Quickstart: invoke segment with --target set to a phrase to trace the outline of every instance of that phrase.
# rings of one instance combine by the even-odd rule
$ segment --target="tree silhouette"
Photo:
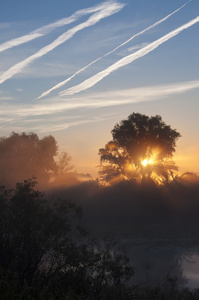
[[[57,154],[58,150],[57,144],[53,136],[47,136],[41,139],[34,133],[26,133],[24,132],[20,134],[14,132],[8,137],[1,137],[0,140],[0,182],[6,186],[14,186],[16,182],[33,176],[37,177],[40,183],[45,183],[49,180],[50,176],[56,169],[56,164],[54,159]]]
[[[53,184],[56,186],[69,186],[77,183],[78,181],[77,177],[77,173],[74,169],[74,167],[72,163],[72,157],[66,152],[62,152],[57,156],[56,161],[56,171],[53,177]]]
[[[10,190],[0,187],[0,289],[1,299],[103,299],[116,299],[116,294],[121,299],[119,293],[124,293],[128,290],[126,285],[128,281],[134,273],[133,269],[127,256],[116,247],[112,242],[99,240],[99,241],[92,239],[87,235],[79,222],[82,212],[81,208],[68,200],[60,199],[49,201],[44,194],[35,188],[36,183],[33,178],[17,184],[15,190]],[[109,298],[104,298],[104,293],[110,293]]]
[[[136,180],[141,179],[152,178],[159,183],[169,179],[177,168],[172,160],[173,154],[175,152],[176,142],[181,135],[175,130],[163,122],[161,116],[156,115],[151,117],[138,113],[132,113],[126,120],[122,120],[121,122],[116,124],[111,132],[113,137],[113,140],[107,143],[104,148],[99,149],[100,159],[101,163],[99,172],[101,180],[110,183],[117,182],[124,179],[127,180],[135,178]]]
[[[37,134],[22,132],[21,134],[13,132],[9,137],[0,137],[0,183],[8,187],[14,187],[16,182],[32,177],[37,177],[40,187],[46,187],[49,182],[56,182],[61,180],[65,184],[70,179],[71,175],[75,181],[75,173],[70,171],[74,168],[71,164],[71,158],[65,151],[58,155],[58,148],[57,143],[54,137],[50,135],[40,139]]]

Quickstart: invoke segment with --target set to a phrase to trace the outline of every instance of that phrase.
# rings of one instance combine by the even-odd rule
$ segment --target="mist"
[[[145,178],[139,182],[134,179],[130,180],[125,180],[109,186],[102,185],[98,179],[92,180],[90,174],[78,173],[69,154],[65,152],[60,152],[55,139],[51,136],[40,138],[35,133],[12,133],[8,138],[2,137],[0,141],[0,149],[1,157],[0,161],[1,171],[1,185],[13,188],[15,184],[31,177],[35,177],[40,190],[45,193],[49,203],[53,203],[58,199],[74,203],[82,209],[82,217],[79,224],[88,232],[91,237],[99,239],[109,239],[117,241],[129,256],[131,262],[135,269],[135,275],[133,279],[133,284],[141,284],[151,286],[162,285],[168,276],[175,277],[179,286],[189,284],[182,267],[183,262],[186,257],[194,254],[198,255],[198,248],[199,244],[198,233],[199,221],[198,217],[199,207],[199,177],[193,173],[189,173],[176,177],[173,181],[160,185],[156,184],[151,178]]]
[[[199,208],[199,180],[191,174],[185,178],[180,182],[175,182],[167,186],[157,186],[152,181],[144,182],[140,184],[133,181],[125,181],[110,187],[103,187],[94,182],[86,182],[78,184],[75,186],[66,188],[62,187],[50,190],[47,195],[51,199],[58,197],[76,202],[83,209],[82,224],[93,237],[113,239],[119,242],[130,258],[131,262],[135,269],[135,275],[133,279],[134,284],[142,284],[148,286],[162,286],[168,278],[176,278],[176,284],[180,286],[192,285],[192,283],[184,271],[182,265],[194,255],[198,255],[198,250],[199,240],[197,239],[199,222],[198,216]],[[196,282],[192,287],[198,287],[198,283]]]
[[[199,203],[199,181],[193,175],[189,175],[194,177],[180,182],[175,182],[167,186],[157,186],[152,180],[147,182],[138,183],[134,181],[124,181],[110,187],[102,187],[96,181],[84,182],[71,187],[64,188],[64,187],[55,188],[48,191],[49,197],[55,197],[68,198],[72,200],[83,207],[83,217],[82,222],[93,232],[101,235],[128,238],[152,238],[181,239],[190,238],[195,239],[199,223],[198,217]]]

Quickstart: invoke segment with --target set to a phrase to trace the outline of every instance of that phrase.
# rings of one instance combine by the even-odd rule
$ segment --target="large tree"
[[[119,181],[126,178],[128,180],[134,178],[139,180],[145,178],[153,178],[155,181],[160,182],[169,178],[177,168],[172,160],[173,154],[175,152],[176,142],[181,135],[174,129],[173,129],[163,121],[161,117],[157,115],[151,117],[138,113],[132,113],[126,120],[122,120],[121,122],[116,124],[111,132],[113,137],[113,140],[107,143],[104,148],[99,149],[101,164],[99,173],[102,180],[110,183]]]
[[[56,141],[53,136],[47,136],[40,139],[37,134],[33,133],[26,133],[24,132],[20,134],[14,132],[8,137],[0,137],[0,183],[9,186],[13,186],[16,182],[21,180],[26,179],[32,176],[36,176],[40,183],[46,183],[49,179],[52,173],[56,172],[56,166],[55,157],[58,151],[58,147]]]

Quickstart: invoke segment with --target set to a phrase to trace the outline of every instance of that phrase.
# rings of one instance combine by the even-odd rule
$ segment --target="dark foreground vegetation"
[[[66,197],[70,199],[74,199],[77,204],[83,207],[83,216],[81,222],[85,226],[95,235],[102,236],[111,236],[117,238],[126,238],[136,239],[140,238],[149,239],[171,239],[179,241],[184,239],[195,241],[196,245],[199,244],[198,232],[199,224],[199,220],[198,216],[199,210],[199,180],[198,176],[191,174],[176,179],[168,184],[162,185],[156,185],[153,180],[147,180],[139,183],[134,180],[121,182],[112,186],[103,187],[96,182],[86,182],[70,187],[54,188],[48,192],[49,196],[53,199]]]
[[[9,191],[3,188],[1,189],[0,200],[1,209],[0,224],[0,291],[1,299],[101,299],[105,297],[110,299],[119,296],[126,292],[127,288],[126,283],[133,273],[133,269],[130,265],[127,257],[116,250],[110,242],[95,241],[88,238],[83,229],[78,226],[77,218],[80,216],[80,209],[72,203],[60,200],[53,203],[47,202],[43,194],[36,190],[34,181],[29,180],[17,185],[15,191]]]
[[[138,299],[145,300],[183,300],[199,299],[199,290],[190,290],[183,285],[186,281],[182,272],[181,259],[185,249],[199,249],[198,229],[199,225],[199,177],[191,172],[180,176],[172,159],[179,133],[163,122],[160,116],[150,117],[134,113],[116,125],[112,131],[113,139],[99,150],[100,160],[99,179],[93,181],[88,174],[78,174],[71,163],[71,158],[66,152],[60,153],[55,139],[51,135],[40,139],[35,133],[13,133],[8,137],[0,137],[0,299],[23,300],[43,299],[56,300],[128,300]],[[149,254],[146,242],[152,248],[161,247],[170,249],[169,255],[158,256],[158,250],[153,261],[158,267],[158,276],[154,277],[152,271],[148,278],[136,276],[142,272],[142,265],[146,264],[146,270],[152,269],[145,257]],[[175,265],[176,271],[171,273],[168,269],[170,263]],[[174,247],[178,249],[178,253],[173,252]]]
[[[0,194],[0,293],[1,299],[67,299],[75,300],[112,299],[118,300],[127,299],[198,299],[199,291],[182,288],[178,285],[178,278],[168,276],[160,287],[144,287],[144,284],[134,284],[134,269],[126,255],[110,240],[92,239],[80,225],[81,208],[68,200],[61,199],[47,199],[44,194],[36,189],[34,179],[17,184],[15,190],[8,190],[2,187]]]

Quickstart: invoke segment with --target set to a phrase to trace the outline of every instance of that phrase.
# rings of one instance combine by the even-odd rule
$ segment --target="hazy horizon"
[[[41,138],[51,133],[58,142],[60,150],[69,152],[78,172],[90,173],[95,179],[97,175],[99,161],[98,150],[111,140],[111,131],[116,123],[127,118],[130,113],[137,112],[149,115],[161,115],[166,123],[180,132],[182,136],[177,143],[177,149],[174,159],[179,167],[180,172],[192,171],[198,173],[199,169],[199,141],[197,131],[199,127],[198,110],[198,96],[199,80],[197,72],[199,65],[198,52],[199,4],[196,0],[188,1],[168,1],[164,3],[157,0],[149,3],[145,1],[86,1],[82,2],[76,0],[69,4],[65,2],[58,4],[51,1],[47,6],[37,0],[33,5],[23,0],[18,3],[9,0],[2,2],[1,8],[0,37],[0,55],[1,59],[0,82],[0,118],[1,136],[9,136],[11,132],[36,132]]]

